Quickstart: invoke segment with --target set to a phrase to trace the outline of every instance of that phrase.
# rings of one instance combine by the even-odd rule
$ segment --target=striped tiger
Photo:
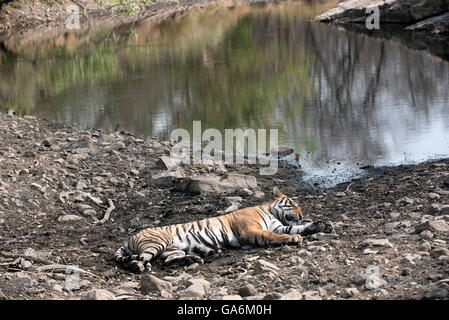
[[[332,233],[332,227],[330,223],[324,222],[310,222],[300,225],[303,215],[302,208],[275,187],[273,191],[275,197],[274,201],[260,205],[239,210],[220,216],[193,222],[145,229],[131,237],[129,242],[116,251],[114,258],[116,262],[129,267],[137,266],[139,272],[150,271],[151,267],[150,261],[158,255],[166,263],[175,262],[185,264],[196,262],[203,263],[201,256],[211,255],[225,248],[235,248],[283,244],[302,244],[302,236],[320,232]]]

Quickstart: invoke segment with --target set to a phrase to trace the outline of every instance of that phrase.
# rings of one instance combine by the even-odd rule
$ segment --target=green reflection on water
[[[191,128],[193,120],[202,120],[203,128],[279,128],[281,138],[285,133],[284,118],[301,116],[304,103],[315,91],[310,71],[315,58],[300,41],[295,41],[287,32],[292,22],[310,16],[321,9],[305,10],[302,3],[294,3],[295,13],[291,6],[242,6],[229,9],[217,7],[186,15],[176,20],[161,23],[143,22],[133,25],[78,33],[68,32],[42,41],[18,43],[0,52],[0,101],[3,109],[13,108],[17,113],[29,113],[85,126],[112,128],[119,122],[122,128],[137,133],[167,137],[173,128]],[[90,108],[90,112],[83,113],[84,108]],[[313,140],[309,145],[316,147]]]

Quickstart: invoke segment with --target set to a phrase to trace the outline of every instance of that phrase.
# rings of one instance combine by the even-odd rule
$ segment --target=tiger
[[[219,216],[182,224],[148,228],[141,231],[131,237],[128,242],[116,251],[114,257],[115,262],[129,268],[138,266],[136,271],[141,272],[151,271],[151,261],[159,256],[165,264],[176,262],[182,264],[191,264],[195,262],[203,265],[203,257],[218,253],[227,248],[238,248],[271,245],[302,244],[302,236],[307,236],[319,232],[332,233],[333,229],[331,223],[322,221],[300,224],[304,217],[302,209],[298,204],[275,187],[273,191],[275,200],[263,204],[238,210]]]

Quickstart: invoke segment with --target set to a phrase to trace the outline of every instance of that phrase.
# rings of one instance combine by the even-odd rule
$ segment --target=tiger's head
[[[272,190],[276,199],[271,203],[270,208],[271,213],[275,215],[278,220],[284,225],[292,226],[299,225],[301,221],[304,217],[301,207],[294,201],[290,198],[285,195],[276,187]]]

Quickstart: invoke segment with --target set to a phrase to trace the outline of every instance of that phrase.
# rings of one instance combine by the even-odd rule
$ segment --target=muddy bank
[[[366,177],[325,190],[311,190],[299,186],[295,180],[299,173],[296,168],[282,166],[275,176],[260,176],[256,165],[224,166],[213,163],[199,166],[187,165],[177,166],[165,158],[171,147],[170,143],[119,132],[110,133],[98,130],[80,130],[27,116],[23,117],[1,113],[0,120],[2,143],[0,150],[0,298],[5,299],[305,299],[447,299],[449,295],[448,265],[449,257],[449,160],[392,168],[372,169]],[[275,185],[300,203],[309,220],[330,220],[336,231],[336,236],[317,235],[304,239],[303,245],[226,251],[214,257],[207,258],[204,265],[166,266],[156,261],[150,276],[133,273],[117,266],[112,260],[113,252],[133,234],[145,227],[185,222],[213,216],[234,208],[254,205],[271,199],[271,190]],[[204,177],[219,177],[214,182],[200,183]],[[219,184],[228,181],[225,195]],[[171,168],[170,174],[162,174],[167,167]]]
[[[406,33],[413,35],[417,34],[428,38],[446,42],[449,40],[449,21],[448,17],[449,11],[449,5],[447,1],[441,0],[390,0],[386,1],[368,0],[352,0],[340,2],[338,6],[319,15],[314,20],[324,22],[332,22],[340,24],[357,24],[364,25],[367,19],[373,12],[367,13],[367,8],[376,7],[379,9],[379,18],[381,24],[399,24],[403,25],[401,29]]]

